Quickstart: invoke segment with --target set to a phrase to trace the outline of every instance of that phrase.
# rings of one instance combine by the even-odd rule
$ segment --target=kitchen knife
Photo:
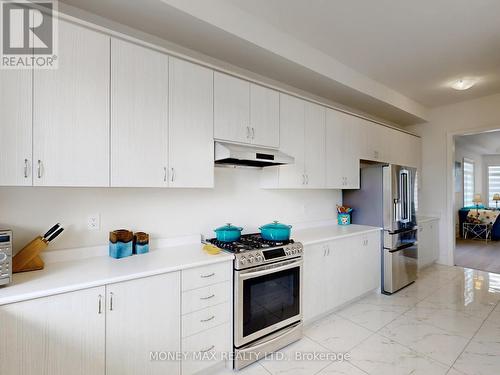
[[[49,238],[46,238],[47,241],[50,242],[52,241],[60,235],[64,230],[64,228],[60,227],[59,228],[59,229],[52,234]]]
[[[52,234],[58,229],[59,229],[60,225],[60,223],[58,223],[52,227],[44,234],[43,238],[47,240],[48,237]]]

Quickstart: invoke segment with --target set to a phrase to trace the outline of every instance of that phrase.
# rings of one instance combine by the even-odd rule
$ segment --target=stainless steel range
[[[303,248],[302,244],[292,240],[281,242],[266,241],[258,234],[242,235],[239,241],[228,243],[221,242],[214,239],[207,241],[224,250],[235,254],[234,271],[234,369],[240,369],[277,350],[301,338],[302,334],[302,261]]]

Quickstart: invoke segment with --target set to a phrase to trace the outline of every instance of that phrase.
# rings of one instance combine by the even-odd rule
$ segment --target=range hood
[[[281,165],[294,163],[294,158],[278,150],[269,149],[252,146],[239,145],[223,142],[215,142],[215,163],[219,165],[235,165],[257,167],[264,167]]]

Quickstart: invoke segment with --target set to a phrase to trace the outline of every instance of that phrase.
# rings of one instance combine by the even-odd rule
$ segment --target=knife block
[[[25,272],[30,271],[40,270],[44,268],[44,263],[40,256],[41,251],[45,250],[48,246],[48,242],[40,236],[38,236],[17,253],[13,258],[13,273]]]

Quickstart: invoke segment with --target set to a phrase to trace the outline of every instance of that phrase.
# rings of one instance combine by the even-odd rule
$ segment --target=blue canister
[[[134,239],[133,232],[126,230],[123,229],[110,232],[109,243],[109,256],[117,259],[133,255],[133,247]]]
[[[347,225],[351,224],[351,214],[349,213],[339,213],[338,216],[338,225]]]
[[[146,233],[142,232],[138,232],[134,234],[134,254],[141,254],[148,253],[149,251],[149,235]]]

